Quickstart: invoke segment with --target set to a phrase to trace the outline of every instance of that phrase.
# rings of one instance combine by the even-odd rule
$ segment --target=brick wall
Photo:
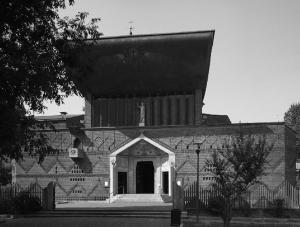
[[[164,127],[150,127],[140,128],[136,127],[112,128],[93,128],[74,131],[64,130],[50,131],[44,132],[49,136],[49,141],[55,152],[46,157],[42,164],[37,164],[37,159],[25,156],[23,161],[16,163],[17,179],[17,183],[24,186],[36,182],[43,187],[47,185],[51,180],[57,182],[57,197],[80,197],[89,198],[103,196],[108,196],[108,188],[104,188],[105,181],[109,181],[109,154],[132,139],[136,138],[142,133],[148,137],[158,141],[168,147],[175,153],[176,159],[176,166],[179,178],[183,179],[185,183],[193,182],[196,177],[196,156],[195,151],[196,147],[193,143],[205,141],[201,146],[200,161],[200,179],[202,184],[207,185],[211,182],[211,175],[204,169],[205,160],[209,158],[214,150],[222,148],[224,141],[242,130],[244,134],[253,134],[257,136],[265,135],[268,143],[274,143],[274,147],[268,158],[270,161],[266,168],[266,175],[262,177],[262,181],[269,186],[278,186],[282,181],[287,180],[294,185],[295,173],[294,163],[295,155],[295,136],[293,131],[287,130],[285,126],[281,124],[240,124],[236,125],[207,127],[200,126]],[[82,159],[71,159],[68,155],[68,148],[72,147],[75,138],[79,138],[81,142],[78,148],[83,150],[85,155]]]

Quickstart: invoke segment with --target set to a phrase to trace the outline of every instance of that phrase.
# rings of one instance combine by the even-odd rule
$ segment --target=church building
[[[195,150],[200,147],[200,182],[203,187],[208,186],[214,179],[205,163],[214,150],[223,149],[225,141],[241,132],[258,136],[265,136],[269,143],[274,143],[274,147],[268,158],[270,162],[266,169],[266,175],[262,177],[263,182],[273,188],[286,181],[295,186],[296,181],[296,171],[295,132],[281,122],[265,123],[232,124],[227,115],[215,115],[202,112],[207,84],[214,37],[214,31],[200,31],[178,33],[107,37],[96,40],[94,44],[74,57],[72,70],[80,76],[75,77],[74,81],[85,96],[85,115],[62,114],[55,116],[36,117],[40,121],[50,121],[56,129],[45,129],[44,133],[48,136],[53,152],[47,156],[43,162],[39,164],[36,158],[24,155],[24,159],[14,164],[13,181],[23,187],[35,183],[44,188],[51,181],[56,183],[56,200],[102,200],[114,197],[119,194],[157,194],[171,199],[173,181],[184,187],[196,181],[196,166],[197,158]]]

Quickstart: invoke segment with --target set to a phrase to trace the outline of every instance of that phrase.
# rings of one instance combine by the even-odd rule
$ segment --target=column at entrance
[[[117,194],[117,172],[115,166],[116,168],[116,157],[110,157],[110,164],[109,162],[110,168],[110,193],[109,197],[113,196]]]
[[[132,158],[129,158],[128,164],[129,162],[128,169],[128,173],[129,171],[128,178],[128,183],[129,181],[128,188],[128,193],[132,194],[135,193],[136,190],[135,185],[135,179],[134,181],[135,176],[134,161]]]

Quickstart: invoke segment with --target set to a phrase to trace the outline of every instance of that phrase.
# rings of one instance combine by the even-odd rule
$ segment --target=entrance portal
[[[154,193],[154,169],[153,162],[151,161],[140,161],[142,162],[137,162],[136,171],[136,193]]]

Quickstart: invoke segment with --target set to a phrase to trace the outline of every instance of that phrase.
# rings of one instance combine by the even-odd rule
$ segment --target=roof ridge
[[[160,33],[152,33],[144,34],[128,35],[106,36],[106,37],[104,36],[97,39],[84,39],[87,41],[91,41],[96,40],[94,41],[109,39],[133,38],[150,37],[161,36],[184,35],[201,34],[206,33],[210,33],[214,34],[215,32],[215,30],[211,29],[213,30],[205,30],[187,31],[178,32]]]

